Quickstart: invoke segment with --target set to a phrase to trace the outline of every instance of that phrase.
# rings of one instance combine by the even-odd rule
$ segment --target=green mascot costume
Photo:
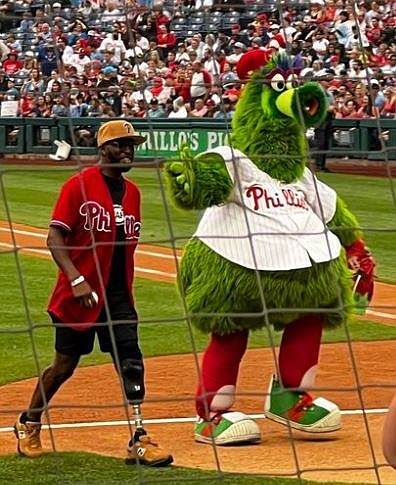
[[[167,162],[165,169],[173,198],[178,206],[187,209],[205,209],[195,234],[185,247],[180,269],[181,289],[194,325],[212,336],[204,355],[196,395],[196,406],[199,419],[195,428],[195,440],[206,443],[226,444],[259,441],[260,433],[257,423],[243,412],[230,411],[234,402],[239,365],[246,349],[249,331],[271,325],[283,331],[276,372],[271,380],[265,406],[265,417],[296,429],[312,433],[335,431],[341,427],[340,412],[337,405],[322,397],[313,399],[306,389],[313,386],[323,327],[336,326],[345,320],[357,304],[361,307],[372,297],[374,261],[364,244],[357,220],[332,188],[319,181],[307,167],[309,156],[304,132],[308,128],[318,125],[327,113],[327,96],[319,84],[312,82],[297,87],[297,71],[285,55],[270,57],[265,51],[257,50],[243,55],[237,66],[238,76],[245,84],[232,121],[232,143],[195,156],[184,145],[178,159]]]

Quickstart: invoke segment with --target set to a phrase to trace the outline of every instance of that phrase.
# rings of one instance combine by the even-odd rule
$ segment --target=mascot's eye
[[[290,74],[287,79],[286,82],[286,87],[287,89],[291,89],[297,86],[298,84],[297,76],[294,74]]]
[[[274,75],[271,80],[271,87],[276,91],[280,92],[284,90],[285,86],[285,80],[283,76],[279,73],[278,73]]]

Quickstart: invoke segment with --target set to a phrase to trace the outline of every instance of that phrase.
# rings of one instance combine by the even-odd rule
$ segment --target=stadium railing
[[[0,118],[0,154],[48,154],[55,151],[54,140],[66,140],[72,147],[71,155],[96,155],[96,133],[99,126],[105,120],[101,118],[59,118],[55,119],[37,118]],[[163,119],[150,120],[133,118],[127,120],[132,122],[137,131],[147,137],[147,142],[140,146],[136,154],[137,158],[165,158],[178,154],[178,147],[186,139],[194,152],[201,152],[229,142],[230,124],[226,124],[224,120],[192,119],[173,120]],[[346,157],[373,160],[396,160],[396,124],[394,119],[353,120],[337,119],[332,121],[332,135],[330,140],[329,153],[332,157]]]

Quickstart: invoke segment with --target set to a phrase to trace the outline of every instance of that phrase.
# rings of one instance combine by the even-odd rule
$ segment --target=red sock
[[[287,325],[283,334],[279,354],[279,369],[281,381],[284,387],[299,387],[303,378],[307,371],[318,363],[319,354],[323,325],[323,317],[316,314],[311,314],[300,318]]]
[[[210,342],[205,352],[201,367],[201,380],[198,385],[196,392],[196,408],[198,415],[205,418],[210,410],[211,403],[217,391],[224,386],[229,385],[235,386],[237,380],[240,362],[246,350],[248,338],[248,331],[244,331],[225,336],[221,336],[212,334]]]

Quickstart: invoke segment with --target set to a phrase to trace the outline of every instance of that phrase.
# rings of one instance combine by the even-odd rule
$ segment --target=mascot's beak
[[[317,126],[325,118],[328,105],[328,101],[322,88],[317,83],[311,82],[300,87],[288,89],[278,96],[275,103],[278,110],[283,114],[295,120],[300,122],[302,126],[308,127]]]
[[[293,102],[292,104],[294,94],[296,90],[293,88],[285,91],[281,94],[280,94],[276,100],[276,105],[279,111],[283,114],[292,118],[295,116],[292,109]]]

